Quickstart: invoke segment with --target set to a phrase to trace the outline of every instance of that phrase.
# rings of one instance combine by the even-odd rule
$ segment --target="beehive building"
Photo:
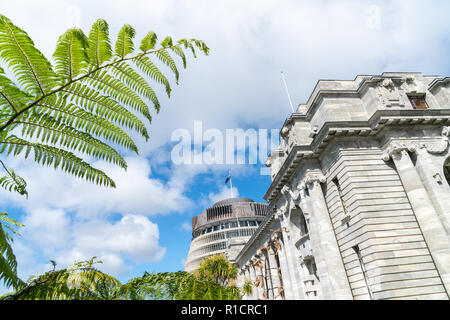
[[[237,254],[250,237],[256,230],[268,212],[268,208],[267,204],[257,203],[250,199],[246,198],[231,198],[218,202],[198,215],[193,217],[192,222],[192,240],[185,267],[186,271],[191,272],[199,266],[201,260],[206,257],[211,255],[225,253],[229,260],[233,260]]]

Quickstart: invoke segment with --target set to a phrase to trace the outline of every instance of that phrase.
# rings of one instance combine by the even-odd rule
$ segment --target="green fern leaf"
[[[109,29],[108,25],[106,21],[102,19],[98,19],[92,26],[89,36],[89,44],[88,55],[90,63],[98,67],[103,63],[111,58],[112,54],[111,44],[109,37]]]
[[[157,35],[152,31],[151,31],[147,33],[147,34],[143,39],[141,43],[140,49],[145,53],[154,48],[155,45],[157,40]]]
[[[34,151],[34,159],[36,163],[49,166],[53,165],[54,168],[60,168],[66,172],[100,185],[111,187],[115,187],[115,182],[102,171],[94,168],[80,158],[76,156],[71,152],[54,147],[42,144],[26,141],[14,135],[10,135],[2,140],[0,143],[1,144],[0,153],[13,154],[17,157],[25,148],[26,152],[26,155],[30,154],[29,150]]]
[[[135,29],[131,26],[129,24],[125,24],[119,32],[117,40],[115,46],[115,54],[120,57],[123,58],[134,51],[133,39],[135,35]]]
[[[33,42],[29,37],[26,32],[16,26],[7,18],[0,14],[0,58],[5,61],[14,74],[21,86],[27,91],[33,94],[44,94],[52,89],[58,84],[57,80],[57,76],[53,71],[50,63],[40,51],[36,49]]]
[[[77,28],[71,28],[64,33],[58,40],[55,52],[53,56],[56,62],[55,67],[57,73],[65,80],[70,81],[77,76],[85,72],[88,64],[88,59],[86,49],[88,46],[88,40],[82,30]]]
[[[163,74],[153,63],[147,56],[142,56],[140,57],[134,60],[134,61],[137,67],[149,77],[162,84],[165,86],[166,92],[169,98],[170,98],[171,89],[170,84],[166,77]]]
[[[157,112],[159,112],[160,108],[160,104],[156,95],[154,91],[148,84],[143,77],[138,74],[132,67],[125,62],[122,62],[117,65],[114,65],[113,73],[122,81],[124,82],[131,88],[140,94],[152,101]],[[136,110],[147,118],[151,123],[151,117],[149,111],[147,107]]]
[[[177,68],[175,62],[170,55],[166,50],[157,50],[159,51],[155,51],[155,55],[159,60],[165,64],[170,67],[170,68],[173,72],[175,74],[175,78],[178,85],[179,75],[179,73]]]

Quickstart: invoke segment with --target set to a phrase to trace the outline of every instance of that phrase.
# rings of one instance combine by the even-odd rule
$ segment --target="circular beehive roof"
[[[228,198],[214,203],[212,207],[214,207],[226,205],[235,203],[250,202],[255,202],[251,199],[247,198]]]

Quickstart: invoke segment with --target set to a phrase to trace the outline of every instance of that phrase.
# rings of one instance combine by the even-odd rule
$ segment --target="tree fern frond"
[[[203,52],[204,52],[205,55],[209,55],[210,50],[204,42],[200,40],[192,38],[191,41],[192,42],[194,42],[197,47]]]
[[[177,55],[181,58],[183,63],[183,67],[186,68],[186,57],[183,51],[180,47],[176,46],[178,47],[171,47],[170,49]]]
[[[113,123],[102,117],[87,111],[73,104],[62,102],[56,107],[52,104],[40,104],[37,106],[42,107],[38,112],[44,115],[51,115],[58,122],[94,135],[98,137],[102,137],[107,140],[130,149],[131,146],[135,146],[134,141],[129,137],[127,133]],[[142,130],[146,130],[144,126]],[[132,149],[138,149],[133,147]]]
[[[16,174],[13,169],[11,169],[11,168],[7,170],[7,175],[0,178],[0,186],[9,191],[14,191],[20,194],[21,195],[25,195],[28,199],[28,193],[26,189],[27,184],[25,180],[21,177]]]
[[[16,156],[20,154],[25,150],[25,157],[27,158],[31,151],[34,151],[34,159],[36,163],[49,166],[53,165],[54,168],[60,168],[64,171],[73,175],[104,186],[115,187],[115,182],[104,173],[104,172],[93,167],[72,153],[71,152],[54,147],[42,144],[30,142],[22,139],[14,135],[10,135],[0,141],[1,146],[0,153],[13,154]]]
[[[88,39],[81,29],[76,28],[72,28],[67,30],[64,34],[59,37],[54,55],[53,56],[55,60],[55,69],[58,75],[67,81],[71,81],[72,79],[85,72],[88,64],[88,59],[86,49],[88,46]]]
[[[147,33],[147,34],[143,39],[141,43],[140,49],[144,52],[146,53],[150,50],[153,49],[156,43],[157,39],[157,35],[152,31],[151,31]]]
[[[169,66],[175,75],[176,82],[178,85],[179,76],[179,72],[175,63],[175,62],[170,55],[166,50],[157,50],[159,51],[155,51],[155,56],[162,62],[168,66]]]
[[[147,98],[152,101],[157,112],[159,112],[160,108],[160,104],[156,95],[154,91],[148,84],[143,77],[138,74],[132,67],[125,62],[123,62],[113,66],[113,74],[118,77],[121,81],[125,82],[131,88]],[[151,116],[147,107],[136,110],[147,118],[151,123]]]
[[[88,55],[90,63],[98,67],[104,62],[109,60],[112,56],[112,52],[111,45],[109,37],[109,29],[108,25],[106,21],[102,19],[98,19],[92,26],[89,35],[89,44]]]
[[[0,283],[2,282],[6,287],[10,287],[17,288],[25,283],[17,276],[17,261],[12,249],[11,244],[13,240],[12,236],[8,233],[6,229],[9,229],[14,235],[19,235],[14,229],[14,227],[20,227],[24,225],[8,217],[8,213],[0,213]]]
[[[125,24],[119,32],[118,37],[116,41],[115,48],[115,54],[120,57],[123,58],[134,51],[134,48],[133,39],[136,33],[134,28],[128,24]]]
[[[19,89],[14,82],[13,82],[5,75],[4,71],[0,66],[0,109],[1,107],[3,112],[3,107],[5,106],[12,111],[16,113],[20,111],[23,107],[33,99],[33,97],[29,95],[25,92]]]
[[[29,37],[26,32],[16,26],[7,18],[0,14],[0,58],[5,61],[17,79],[20,85],[27,91],[33,94],[44,94],[48,92],[58,84],[57,80],[57,76],[52,69],[51,64],[39,50],[35,47],[33,42]]]
[[[140,119],[127,109],[122,106],[114,100],[106,96],[101,95],[99,92],[79,83],[75,83],[70,86],[62,90],[62,92],[68,94],[65,99],[69,99],[72,102],[86,109],[87,111],[92,112],[109,120],[132,129],[145,126]],[[148,113],[148,108],[145,104],[145,107],[141,105],[143,114],[151,119],[151,117]],[[138,130],[142,133],[142,129]]]
[[[194,57],[195,58],[196,58],[196,54],[195,49],[192,44],[191,42],[186,39],[181,39],[176,42],[179,44],[183,44],[184,48],[186,49],[190,48]]]
[[[171,37],[169,36],[168,36],[160,43],[162,47],[166,48],[168,47],[172,47],[173,45],[173,41]]]
[[[117,79],[108,74],[107,71],[99,71],[101,72],[95,73],[85,80],[87,83],[104,94],[111,97],[121,103],[129,106],[136,110],[140,110],[146,108],[147,106],[140,96],[127,86]],[[148,135],[144,134],[144,131],[147,132],[144,125],[142,123],[142,128],[136,129],[148,140]]]
[[[209,49],[202,41],[194,39],[183,39],[175,43],[171,37],[166,37],[160,44],[162,48],[156,48],[157,35],[153,32],[148,32],[142,40],[140,46],[140,52],[132,56],[135,31],[131,25],[124,25],[119,32],[113,51],[109,36],[109,27],[105,20],[99,18],[92,26],[87,38],[81,29],[71,28],[59,37],[54,55],[54,68],[34,45],[26,32],[14,25],[8,18],[0,14],[0,59],[13,74],[14,81],[9,80],[0,67],[0,153],[18,155],[24,152],[26,159],[33,152],[38,163],[52,165],[94,182],[99,181],[105,185],[113,185],[112,181],[102,172],[91,167],[72,152],[81,152],[125,167],[125,163],[115,150],[107,144],[111,142],[137,152],[137,146],[123,129],[125,127],[138,132],[148,140],[149,135],[145,126],[139,117],[139,113],[152,122],[147,99],[153,104],[157,113],[160,109],[160,103],[156,94],[149,82],[141,74],[158,83],[163,84],[169,97],[171,92],[170,84],[166,77],[146,55],[154,55],[174,72],[177,83],[179,78],[177,66],[168,51],[171,50],[183,59],[183,66],[186,67],[186,58],[182,47],[191,49],[195,55],[194,45],[207,54]],[[38,142],[32,142],[10,134],[13,130]]]
[[[162,84],[165,86],[166,92],[169,98],[170,98],[171,89],[170,84],[166,77],[163,74],[153,63],[147,56],[142,56],[134,60],[135,63],[137,67],[149,77]]]
[[[110,299],[114,288],[120,286],[120,282],[113,277],[100,271],[93,267],[89,261],[72,264],[65,269],[48,271],[45,274],[33,277],[19,290],[4,297],[3,299],[14,300],[103,300]]]
[[[73,128],[55,120],[52,116],[45,114],[38,114],[32,113],[18,119],[14,121],[22,126],[22,136],[37,139],[42,143],[60,146],[69,149],[79,151],[87,155],[95,157],[118,165],[126,169],[126,163],[122,156],[113,148],[85,132],[77,130]],[[137,146],[133,143],[130,145],[125,145],[130,149],[137,152]]]

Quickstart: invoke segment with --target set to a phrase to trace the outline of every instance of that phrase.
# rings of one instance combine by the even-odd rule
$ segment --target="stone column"
[[[317,232],[314,238],[320,249],[320,262],[316,260],[316,264],[318,268],[322,268],[322,276],[320,280],[323,295],[322,299],[330,299],[337,300],[341,299],[348,300],[352,300],[353,298],[345,269],[331,221],[323,192],[320,183],[326,182],[324,175],[317,175],[309,174],[304,181],[304,185],[308,188],[311,208],[311,214],[310,223],[315,225]],[[313,236],[311,231],[310,236],[311,242]]]
[[[270,273],[272,281],[273,291],[273,295],[274,295],[273,299],[278,300],[283,300],[283,297],[279,295],[280,290],[281,286],[281,282],[279,272],[279,267],[276,258],[276,252],[269,242],[269,248],[268,253],[267,251],[269,261],[270,269]]]
[[[267,299],[272,300],[274,299],[275,292],[274,287],[273,279],[271,270],[272,268],[272,264],[270,263],[269,256],[269,252],[266,248],[267,248],[267,242],[265,246],[265,247],[262,251],[262,255],[264,258],[264,268],[263,273],[266,283],[265,281],[266,287]]]
[[[290,232],[288,224],[286,218],[282,220],[282,233],[284,244],[284,250],[283,250],[285,254],[290,277],[290,291],[292,291],[292,296],[291,294],[292,299],[297,300],[301,300],[304,298],[304,294],[302,290],[302,286],[300,276],[299,277],[300,270],[295,260],[295,253],[294,255],[296,249],[290,238],[289,233]]]
[[[285,299],[290,300],[291,300],[295,299],[293,291],[293,283],[292,283],[289,265],[286,255],[286,249],[284,241],[284,240],[286,236],[282,226],[280,237],[279,235],[278,240],[280,243],[281,247],[278,253],[278,254],[282,276],[285,295]]]
[[[261,250],[257,250],[256,257],[260,260],[261,264],[261,266],[259,269],[259,273],[262,285],[260,286],[261,290],[261,300],[265,300],[269,298],[269,291],[268,291],[270,279],[267,279],[266,274],[266,260]]]
[[[436,164],[431,160],[432,154],[436,154],[443,158],[444,153],[448,148],[448,136],[439,143],[434,143],[425,144],[420,148],[418,148],[416,152],[417,156],[416,167],[417,171],[430,198],[448,235],[450,235],[450,197],[448,193],[448,188],[445,183],[446,177],[441,175],[442,167],[436,169]]]
[[[416,152],[416,148],[412,146],[398,145],[394,144],[387,149],[383,155],[383,160],[387,161],[392,158],[404,188],[421,230],[442,280],[448,295],[450,291],[450,244],[448,236],[440,219],[426,191],[410,157],[408,151]]]
[[[257,300],[261,299],[261,296],[260,287],[256,287],[255,284],[257,277],[256,269],[252,262],[251,263],[249,267],[251,276],[251,278],[254,288],[254,299]]]

